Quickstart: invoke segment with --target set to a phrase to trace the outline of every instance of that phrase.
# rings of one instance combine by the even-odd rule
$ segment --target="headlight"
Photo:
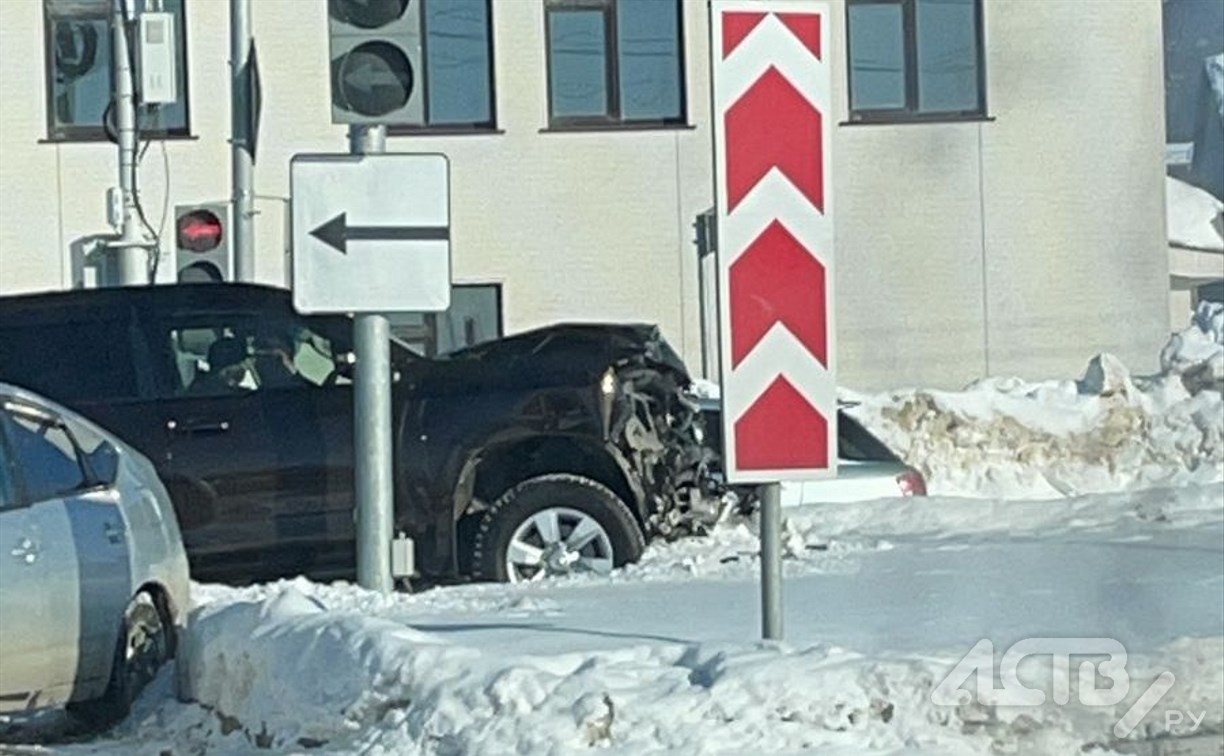
[[[598,399],[603,426],[605,430],[605,441],[610,430],[617,390],[617,379],[613,369],[609,368],[600,379],[598,386],[599,395]]]
[[[614,395],[616,388],[616,377],[613,369],[609,368],[604,374],[600,381],[599,387],[601,394],[607,397]]]

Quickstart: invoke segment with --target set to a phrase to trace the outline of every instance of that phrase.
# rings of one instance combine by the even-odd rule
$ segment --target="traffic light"
[[[332,122],[340,124],[424,125],[423,93],[425,80],[421,63],[421,0],[328,0]]]
[[[176,267],[178,281],[182,283],[203,283],[232,281],[232,269],[227,218],[229,206],[227,202],[196,205],[175,206]]]

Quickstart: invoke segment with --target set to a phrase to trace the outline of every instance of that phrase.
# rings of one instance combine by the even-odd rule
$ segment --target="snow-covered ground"
[[[192,629],[179,669],[196,702],[175,702],[171,669],[143,697],[132,716],[106,737],[52,748],[65,754],[242,754],[254,752],[409,754],[662,754],[930,754],[1131,752],[1136,738],[1220,732],[1224,727],[1224,421],[1219,381],[1224,375],[1224,311],[1207,307],[1164,350],[1162,375],[1136,378],[1107,354],[1094,359],[1082,379],[1036,383],[996,377],[955,393],[917,390],[859,397],[854,412],[929,477],[933,497],[790,507],[785,512],[785,643],[760,643],[755,520],[732,518],[708,537],[653,544],[640,562],[610,575],[514,586],[470,585],[385,597],[347,585],[292,581],[241,589],[197,584]],[[1047,694],[1045,703],[1018,707],[991,689],[960,705],[936,704],[931,693],[975,643],[989,639],[997,655],[1027,638],[1104,638],[1118,640],[1127,651],[1125,696],[1106,705],[1107,691],[1078,693],[1086,671],[1039,654],[1020,666],[1020,681]],[[1135,730],[1119,741],[1114,724],[1167,671],[1175,681]],[[1066,683],[1071,699],[1060,705],[1053,695]]]
[[[597,747],[608,753],[909,753],[1072,753],[1089,744],[1113,742],[1112,726],[1161,672],[1172,671],[1177,683],[1146,720],[1155,732],[1164,731],[1166,710],[1207,716],[1198,731],[1220,727],[1224,687],[1224,493],[1216,486],[1187,487],[1082,497],[1058,503],[932,498],[797,508],[787,511],[785,644],[760,644],[755,536],[750,521],[732,522],[711,537],[651,546],[642,562],[609,578],[575,578],[544,585],[467,586],[385,598],[350,586],[293,581],[243,589],[199,585],[193,637],[184,664],[199,704],[174,703],[168,673],[110,740],[61,747],[65,753],[249,753],[258,744],[280,751],[451,754],[564,754]],[[990,639],[1000,654],[1014,642],[1028,638],[1117,638],[1129,652],[1130,692],[1121,704],[1095,707],[1078,703],[1020,708],[981,703],[941,707],[931,702],[931,690],[980,639]],[[1052,692],[1049,663],[1026,670],[1025,684]]]

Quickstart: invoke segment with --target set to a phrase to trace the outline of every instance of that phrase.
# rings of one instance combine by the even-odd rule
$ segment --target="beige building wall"
[[[1139,370],[1154,368],[1156,352],[1169,331],[1163,195],[1163,111],[1159,0],[1111,2],[1109,14],[1082,0],[985,0],[989,122],[883,126],[846,125],[845,53],[835,53],[834,182],[837,199],[837,308],[840,384],[865,391],[915,384],[953,388],[990,372],[1042,377],[1077,374],[1095,351],[1110,350]],[[391,138],[390,151],[444,151],[452,164],[454,273],[457,282],[502,282],[507,330],[514,331],[560,320],[636,320],[657,322],[694,368],[700,365],[696,260],[691,223],[713,201],[706,2],[684,1],[689,129],[576,133],[548,133],[543,5],[539,0],[494,0],[496,106],[501,134]],[[71,246],[106,230],[104,191],[116,181],[116,149],[110,144],[49,144],[46,138],[41,0],[2,0],[0,9],[0,293],[70,287],[74,284]],[[325,0],[253,0],[265,102],[256,174],[257,278],[265,283],[285,284],[288,165],[294,153],[346,150],[345,128],[329,124]],[[156,224],[165,198],[172,205],[222,199],[229,195],[227,0],[187,0],[192,139],[153,144],[141,166],[142,202]],[[844,3],[834,2],[834,50],[844,50]],[[173,279],[172,251],[163,254],[161,280]]]

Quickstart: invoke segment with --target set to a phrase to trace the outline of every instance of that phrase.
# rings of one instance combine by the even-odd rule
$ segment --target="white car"
[[[134,698],[174,654],[189,606],[188,565],[176,517],[168,496],[149,460],[77,414],[21,389],[0,382],[0,713],[23,711],[67,704],[70,710],[93,724],[106,725],[126,715]]]

